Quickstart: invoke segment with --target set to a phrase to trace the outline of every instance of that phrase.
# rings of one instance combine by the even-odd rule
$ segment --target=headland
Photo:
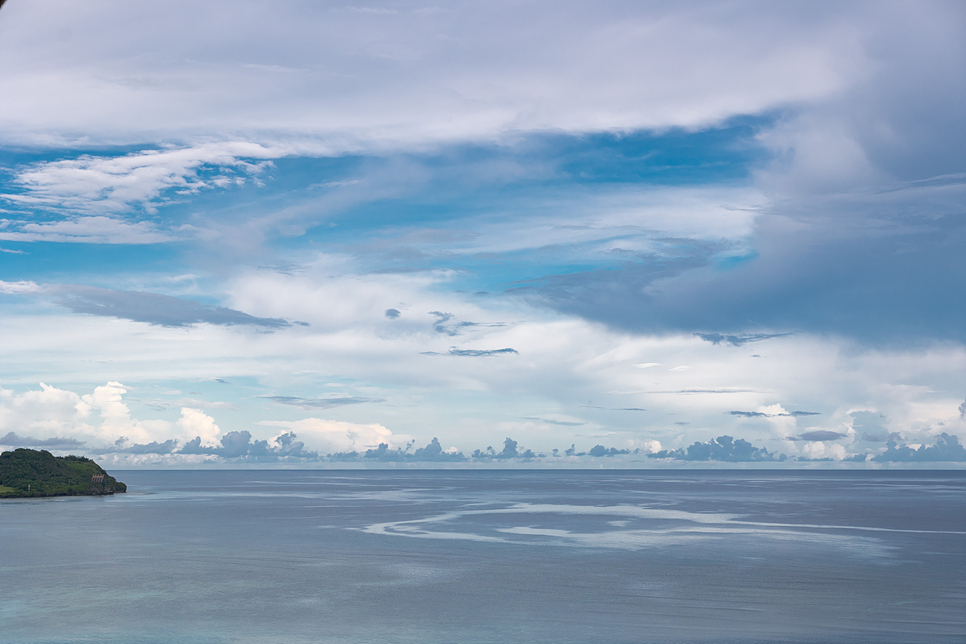
[[[91,495],[107,495],[126,492],[126,485],[107,474],[100,466],[91,459],[81,456],[56,457],[46,450],[35,450],[20,448],[13,451],[7,451],[0,454],[0,499],[34,497]]]

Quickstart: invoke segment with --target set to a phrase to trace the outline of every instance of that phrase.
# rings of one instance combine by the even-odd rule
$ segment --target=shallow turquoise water
[[[132,492],[107,498],[67,498],[0,502],[0,642],[621,642],[966,642],[966,472],[833,472],[353,471],[116,472]]]

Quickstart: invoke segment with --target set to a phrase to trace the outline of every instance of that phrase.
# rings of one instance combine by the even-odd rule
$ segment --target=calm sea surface
[[[966,642],[966,472],[893,472],[417,471],[114,471],[131,492],[111,497],[0,501],[0,642],[296,642],[554,642],[606,643],[721,642]]]

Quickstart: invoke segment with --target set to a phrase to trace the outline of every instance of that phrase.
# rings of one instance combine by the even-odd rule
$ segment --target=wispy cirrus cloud
[[[381,403],[386,401],[382,398],[373,398],[349,396],[344,396],[325,398],[306,398],[291,396],[283,396],[274,395],[270,396],[260,396],[280,404],[295,406],[304,409],[329,409],[349,405],[372,403]]]
[[[585,425],[588,423],[581,421],[568,421],[535,417],[520,417],[524,420],[539,422],[545,424],[567,427],[576,427]]]
[[[263,171],[271,159],[285,155],[284,151],[246,142],[225,142],[175,148],[148,149],[126,155],[82,156],[65,160],[37,162],[15,169],[12,183],[18,190],[0,195],[5,201],[27,208],[93,215],[125,212],[137,206],[152,213],[160,203],[181,196],[195,194],[203,190],[244,184]],[[26,228],[27,233],[38,231]]]
[[[738,416],[751,418],[758,417],[768,418],[777,417],[796,417],[820,415],[820,412],[798,411],[786,411],[782,410],[776,411],[747,411],[733,410],[728,412],[731,416]]]
[[[57,221],[35,222],[20,220],[0,220],[0,240],[23,242],[63,242],[100,244],[154,244],[174,241],[183,236],[171,231],[162,230],[154,223],[146,221],[129,221],[120,218],[99,215],[75,217]]]
[[[212,401],[193,398],[180,398],[172,400],[156,399],[141,400],[140,402],[147,407],[157,410],[177,409],[185,407],[200,410],[236,409],[236,404],[223,401]]]

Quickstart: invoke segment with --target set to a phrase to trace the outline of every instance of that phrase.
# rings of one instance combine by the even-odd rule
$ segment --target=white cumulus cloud
[[[405,438],[394,436],[390,430],[379,424],[360,424],[342,421],[327,420],[316,418],[307,418],[296,421],[260,421],[261,425],[284,428],[297,434],[307,445],[324,453],[363,451],[376,447],[381,443],[387,443],[390,448],[399,447],[401,442],[405,444]]]
[[[182,429],[183,443],[198,437],[201,439],[201,446],[209,447],[217,446],[221,430],[215,423],[214,419],[198,409],[183,407],[181,411],[181,417],[176,423]]]

